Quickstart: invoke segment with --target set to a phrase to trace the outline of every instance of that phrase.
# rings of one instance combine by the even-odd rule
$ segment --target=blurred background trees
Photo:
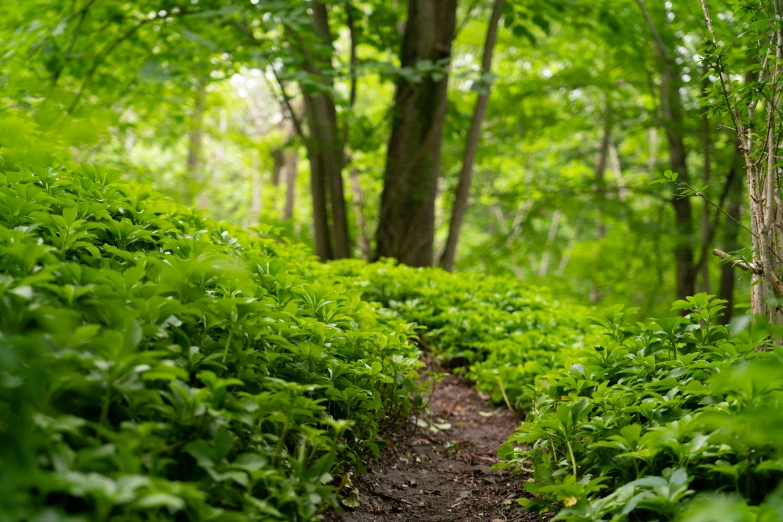
[[[710,254],[714,247],[733,252],[750,241],[741,225],[747,220],[743,165],[734,130],[699,103],[719,79],[701,58],[706,34],[701,6],[695,1],[607,0],[329,0],[28,0],[0,6],[0,146],[12,145],[15,126],[30,124],[31,119],[77,162],[101,162],[213,215],[276,236],[308,242],[321,259],[391,256],[416,266],[440,263],[448,269],[511,274],[593,303],[636,303],[645,315],[667,312],[672,298],[707,291],[744,302],[751,275],[734,271]],[[701,198],[681,198],[673,188],[649,185],[669,169],[706,195],[723,213]],[[717,31],[730,35],[741,29],[724,0],[710,1]],[[733,81],[747,82],[740,67]]]

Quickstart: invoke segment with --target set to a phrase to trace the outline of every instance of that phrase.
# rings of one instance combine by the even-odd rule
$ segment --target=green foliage
[[[499,453],[509,461],[501,467],[533,469],[533,479],[525,487],[538,497],[526,504],[530,511],[566,506],[555,519],[573,522],[599,520],[779,520],[781,503],[780,492],[774,488],[783,477],[780,461],[783,451],[779,435],[783,423],[780,408],[783,397],[783,351],[778,345],[766,347],[768,351],[756,351],[767,342],[764,328],[732,333],[728,327],[717,324],[726,303],[703,293],[675,303],[672,311],[684,311],[686,315],[633,324],[631,311],[620,308],[608,309],[592,318],[603,334],[595,346],[583,351],[570,366],[548,372],[538,380],[534,410]],[[711,499],[730,505],[732,516],[713,519],[714,507]],[[683,502],[702,492],[714,492],[712,497],[699,497],[683,512]]]
[[[527,287],[506,278],[483,277],[471,274],[451,274],[438,269],[416,269],[389,262],[371,266],[358,261],[340,261],[329,266],[340,277],[352,281],[352,288],[361,292],[364,298],[375,301],[396,312],[406,320],[423,326],[422,341],[448,366],[457,367],[470,379],[476,381],[478,390],[490,393],[494,402],[506,402],[511,409],[522,411],[532,403],[535,378],[559,366],[577,349],[584,347],[584,332],[578,321],[586,315],[586,308],[556,302],[544,288]]]
[[[406,416],[416,400],[417,350],[409,341],[413,332],[403,320],[382,313],[330,281],[305,249],[212,221],[141,187],[121,181],[117,172],[83,165],[73,169],[13,162],[2,148],[0,183],[0,445],[0,509],[4,520],[310,520],[336,501],[337,479],[348,467],[362,469],[361,456],[368,451],[377,454],[383,444],[375,436]]]

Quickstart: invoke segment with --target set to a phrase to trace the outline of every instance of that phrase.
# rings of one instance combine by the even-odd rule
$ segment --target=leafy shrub
[[[600,520],[740,520],[780,520],[783,515],[783,496],[775,488],[783,476],[783,414],[783,348],[774,345],[764,352],[755,350],[763,343],[765,332],[759,329],[731,334],[728,328],[715,323],[725,303],[703,293],[675,303],[674,310],[685,310],[687,315],[632,325],[633,311],[615,307],[594,318],[604,334],[598,345],[584,351],[570,366],[549,372],[538,383],[534,410],[499,453],[510,462],[503,467],[533,469],[533,479],[525,487],[539,497],[526,505],[530,511],[565,506],[555,519],[573,522]],[[699,492],[713,494],[699,497],[683,512],[683,504]],[[715,505],[734,506],[716,517]]]
[[[361,468],[360,455],[381,449],[376,434],[407,414],[416,399],[417,349],[408,341],[414,333],[404,321],[378,310],[334,283],[304,249],[210,221],[155,194],[121,181],[117,174],[85,165],[72,170],[3,158],[0,182],[0,507],[4,520],[311,520],[335,500],[335,478],[350,466]]]
[[[465,373],[468,378],[474,380],[479,390],[489,393],[495,402],[506,402],[510,408],[521,412],[532,403],[535,378],[560,365],[585,344],[585,330],[578,325],[586,315],[586,308],[558,303],[542,288],[526,287],[514,280],[469,274],[453,274],[434,268],[411,268],[388,261],[371,265],[356,261],[342,261],[330,264],[330,269],[366,299],[380,303],[406,320],[423,326],[422,339],[439,359]]]

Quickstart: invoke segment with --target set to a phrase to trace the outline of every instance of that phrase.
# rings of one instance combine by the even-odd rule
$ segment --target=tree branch
[[[734,267],[739,268],[745,271],[748,271],[763,277],[763,269],[751,263],[734,257],[719,249],[713,249],[712,253],[716,256],[722,259]]]

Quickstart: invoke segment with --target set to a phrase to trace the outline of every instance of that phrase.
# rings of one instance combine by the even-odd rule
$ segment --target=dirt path
[[[368,462],[369,473],[354,480],[354,485],[358,486],[360,505],[356,510],[328,515],[327,520],[333,522],[374,522],[397,521],[455,522],[472,521],[501,522],[539,520],[536,515],[524,512],[515,499],[527,495],[522,486],[526,478],[489,469],[497,460],[496,449],[520,423],[519,418],[505,408],[493,407],[483,400],[470,384],[449,373],[436,387],[431,400],[433,415],[429,422],[452,425],[449,429],[434,431],[410,422],[408,427],[391,437],[389,446],[382,451],[380,463]]]

